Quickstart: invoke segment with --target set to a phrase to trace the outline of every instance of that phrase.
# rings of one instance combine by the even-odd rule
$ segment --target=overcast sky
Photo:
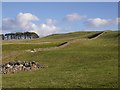
[[[82,3],[82,2],[73,3],[67,2],[55,3],[51,2],[47,3],[37,2],[38,3],[23,2],[15,3],[11,2],[8,3],[6,2],[2,3],[2,29],[3,33],[16,32],[32,31],[37,33],[41,36],[44,36],[49,35],[55,33],[73,32],[76,31],[84,31],[109,30],[117,30],[118,8],[118,3],[116,2],[106,2],[108,3],[102,2],[92,2],[90,3],[86,2]]]

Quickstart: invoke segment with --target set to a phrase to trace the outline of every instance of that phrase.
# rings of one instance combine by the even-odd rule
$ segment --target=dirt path
[[[40,51],[49,51],[54,50],[65,47],[66,46],[72,43],[74,43],[78,41],[85,40],[92,40],[96,39],[105,33],[106,32],[100,32],[102,33],[98,33],[95,37],[93,36],[92,38],[88,39],[78,39],[72,40],[68,42],[65,42],[55,47],[47,48],[39,48],[31,50],[24,50],[27,52],[31,52],[32,53]]]

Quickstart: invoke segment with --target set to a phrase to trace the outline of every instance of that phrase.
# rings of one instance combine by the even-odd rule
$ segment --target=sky
[[[4,2],[119,2],[119,0],[28,0],[30,1],[26,0],[1,0]]]
[[[18,32],[22,32],[27,31],[36,32],[40,37],[45,36],[56,33],[65,33],[79,31],[93,31],[112,30],[117,30],[118,28],[117,24],[118,16],[118,3],[116,2],[58,2],[34,2],[3,2],[2,5],[2,31],[3,33]]]

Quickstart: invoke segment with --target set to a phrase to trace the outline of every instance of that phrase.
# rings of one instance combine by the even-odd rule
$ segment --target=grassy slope
[[[21,43],[19,44],[24,43],[22,44],[27,43],[34,43],[32,44],[36,43],[41,44],[45,42],[51,43],[49,42],[56,43],[60,42],[61,43],[62,42],[71,40],[79,38],[85,38],[90,35],[97,33],[95,32],[71,32],[73,33],[61,34],[55,34],[45,37],[39,39],[27,40],[11,40],[7,41],[9,40],[5,40],[4,39],[3,44],[7,44],[5,43],[9,44],[12,43],[17,44]]]
[[[18,53],[22,53],[18,51],[23,50],[37,48],[44,48],[57,46],[62,43],[66,41],[67,41],[78,38],[85,38],[89,35],[91,35],[97,32],[74,32],[72,33],[63,34],[51,35],[47,37],[44,37],[39,39],[25,40],[6,40],[2,41],[2,52],[3,56],[1,56],[7,60],[3,60],[3,62],[8,62],[8,61],[13,59],[12,57],[11,59],[8,57],[12,56],[16,56],[14,57],[19,56],[15,54]]]
[[[24,53],[19,55],[15,57],[12,57],[8,59],[4,59],[4,61],[8,61],[19,60],[23,61],[27,60],[29,61],[34,60],[39,62],[40,63],[48,65],[49,67],[47,68],[31,72],[32,71],[26,72],[20,72],[15,74],[3,75],[3,87],[73,87],[88,88],[86,87],[93,88],[98,88],[107,87],[112,88],[117,87],[117,80],[118,71],[117,73],[118,67],[117,69],[118,61],[118,49],[117,32],[107,32],[97,39],[95,40],[85,41],[81,41],[68,45],[68,46],[58,50],[41,52],[33,53]],[[44,38],[45,41],[49,40],[54,41],[54,35],[52,38],[46,37],[50,39],[48,39]],[[2,51],[7,51],[5,47]],[[11,47],[9,44],[7,47]]]

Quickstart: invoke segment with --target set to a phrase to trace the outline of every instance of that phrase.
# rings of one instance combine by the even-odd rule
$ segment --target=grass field
[[[81,40],[74,43],[68,45],[68,46],[55,50],[48,51],[34,52],[36,53],[22,52],[23,51],[28,49],[39,48],[45,48],[54,47],[66,41],[69,41],[75,39],[82,38],[86,38],[91,35],[93,35],[98,32],[79,32],[64,34],[53,35],[38,39],[32,40],[17,40],[3,41],[2,48],[3,46],[2,52],[3,50],[3,63],[10,61],[18,61],[16,60],[25,61],[30,61],[34,60],[42,64],[48,65],[48,68],[40,69],[41,70],[31,71],[21,72],[13,74],[9,74],[3,75],[3,80],[2,84],[4,88],[56,88],[117,88],[118,86],[118,40],[119,36],[117,31],[106,31],[106,33],[105,33],[98,38],[93,40]]]

